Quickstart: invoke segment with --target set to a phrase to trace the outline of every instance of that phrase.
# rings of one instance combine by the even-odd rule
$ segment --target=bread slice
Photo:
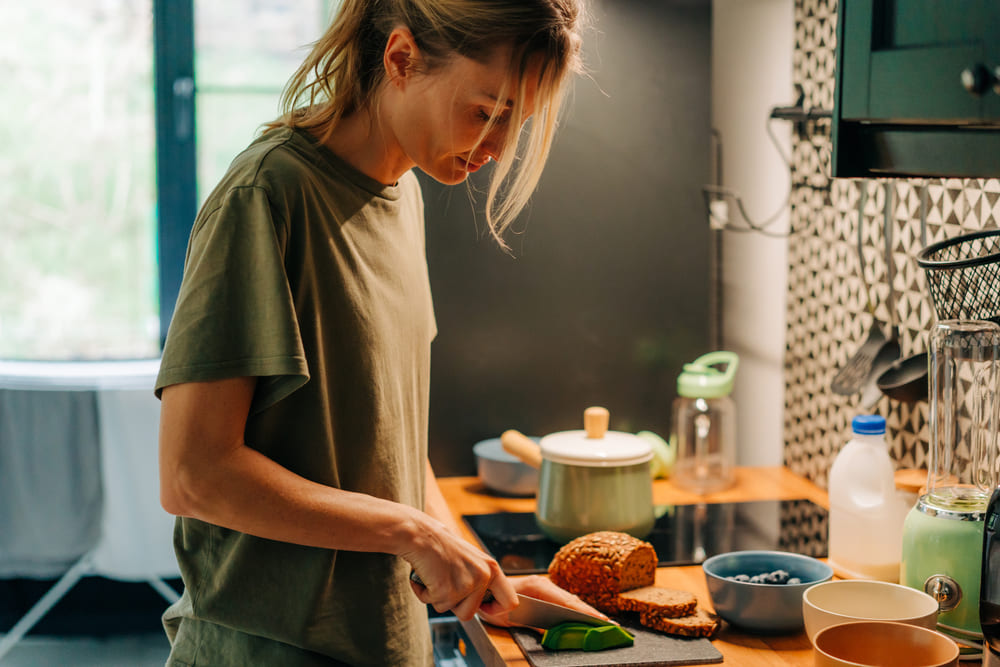
[[[623,611],[637,612],[652,617],[676,618],[689,615],[695,612],[697,605],[697,599],[695,595],[686,591],[654,586],[646,586],[617,594],[617,607]]]
[[[613,531],[599,531],[576,538],[565,545],[556,553],[548,568],[548,574],[553,582],[606,613],[617,612],[616,596],[621,592],[652,585],[654,581],[657,562],[657,556],[652,545],[627,534]]]
[[[692,614],[674,618],[656,615],[645,612],[640,612],[640,623],[645,626],[665,633],[689,637],[710,637],[718,629],[719,623],[717,618],[702,608],[698,606]]]

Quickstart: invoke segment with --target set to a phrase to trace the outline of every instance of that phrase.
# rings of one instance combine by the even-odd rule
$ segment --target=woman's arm
[[[583,612],[607,618],[605,614],[587,604],[574,595],[552,583],[547,577],[536,575],[532,576],[514,578],[508,580],[518,593],[573,608]],[[441,491],[432,468],[428,460],[427,471],[425,508],[427,513],[439,520],[457,535],[461,534],[458,524]],[[506,610],[492,613],[488,608],[482,610],[481,617],[486,621],[494,625],[509,626]]]
[[[367,495],[336,489],[304,479],[246,445],[243,436],[255,385],[255,378],[238,378],[210,382],[186,383],[163,388],[160,427],[160,492],[163,508],[175,515],[191,517],[263,538],[332,549],[389,553],[405,558],[420,575],[427,589],[415,589],[419,598],[440,611],[450,610],[460,618],[469,619],[478,610],[485,591],[491,589],[496,600],[489,608],[500,612],[516,605],[515,595],[494,561],[429,514],[401,504]]]

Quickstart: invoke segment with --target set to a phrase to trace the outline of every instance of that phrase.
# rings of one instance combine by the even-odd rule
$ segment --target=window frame
[[[153,0],[154,44],[154,83],[156,143],[157,240],[159,320],[160,324],[159,345],[162,350],[180,287],[188,239],[197,211],[196,100],[194,41],[194,0]]]

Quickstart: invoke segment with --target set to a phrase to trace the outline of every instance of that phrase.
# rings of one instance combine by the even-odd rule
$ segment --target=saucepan
[[[536,520],[543,533],[562,544],[591,532],[609,530],[627,533],[641,539],[651,531],[655,522],[650,467],[653,451],[648,441],[639,436],[624,432],[608,431],[609,412],[603,407],[591,407],[584,411],[584,429],[558,432],[544,436],[537,443],[515,430],[509,430],[500,435],[504,449],[528,464],[540,467],[537,497]]]
[[[539,465],[532,466],[525,463],[506,451],[503,447],[500,438],[490,438],[476,443],[473,448],[477,466],[477,475],[485,486],[495,493],[503,496],[526,497],[535,496],[538,486]],[[533,442],[537,442],[538,438],[533,438]]]

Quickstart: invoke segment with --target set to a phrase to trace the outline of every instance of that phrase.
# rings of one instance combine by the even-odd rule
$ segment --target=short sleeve
[[[251,376],[260,377],[251,412],[260,412],[290,394],[308,381],[309,374],[282,252],[281,222],[274,220],[266,191],[256,186],[243,186],[230,189],[213,208],[207,205],[197,221],[189,243],[183,279],[173,317],[169,327],[156,386],[158,397],[163,387],[177,383]]]

